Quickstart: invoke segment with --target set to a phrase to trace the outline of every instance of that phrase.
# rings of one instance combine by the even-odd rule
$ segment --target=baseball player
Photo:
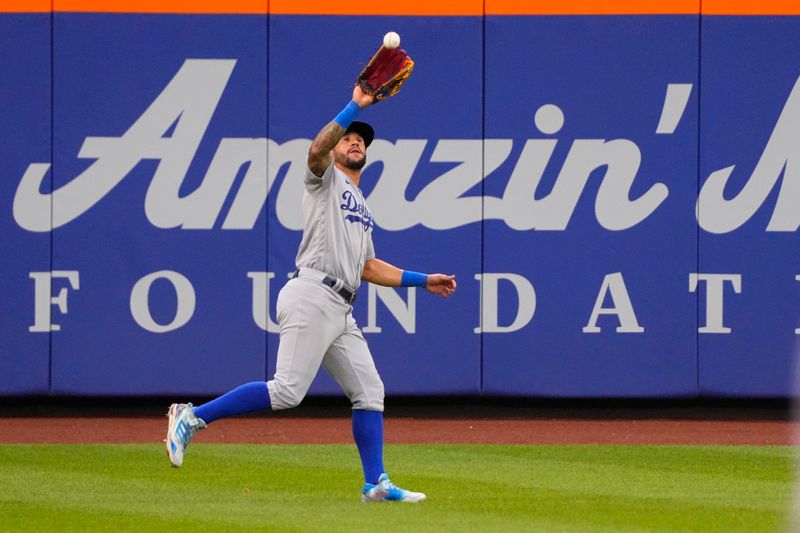
[[[366,162],[366,152],[375,135],[370,124],[354,120],[363,108],[375,102],[375,97],[356,84],[351,100],[339,114],[317,134],[309,149],[302,206],[304,219],[303,235],[296,258],[296,272],[279,293],[276,310],[280,331],[276,373],[271,381],[247,383],[212,401],[194,408],[191,404],[171,404],[168,414],[167,450],[172,466],[181,467],[185,451],[195,433],[220,418],[265,409],[279,410],[297,406],[306,394],[321,364],[333,378],[352,402],[352,430],[362,463],[365,481],[361,497],[362,502],[400,501],[419,502],[426,498],[425,494],[401,489],[391,482],[383,467],[383,427],[384,389],[366,341],[352,315],[352,302],[362,280],[388,287],[419,286],[441,297],[449,297],[457,288],[455,275],[425,274],[403,270],[376,258],[372,238],[373,218],[359,187],[361,172]]]

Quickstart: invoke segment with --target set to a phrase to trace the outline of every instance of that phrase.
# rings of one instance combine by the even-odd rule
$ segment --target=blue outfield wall
[[[348,101],[353,80],[387,30],[397,31],[416,63],[414,75],[398,95],[361,113],[378,131],[361,184],[377,223],[374,238],[378,257],[407,269],[456,273],[460,290],[448,301],[414,289],[361,288],[353,310],[370,344],[388,394],[478,394],[559,397],[783,397],[791,394],[794,348],[800,335],[800,16],[424,16],[176,15],[59,13],[0,15],[0,91],[7,106],[0,129],[2,265],[0,311],[0,395],[208,395],[273,375],[278,338],[274,309],[278,292],[292,269],[301,234],[300,198],[306,153],[313,136]],[[337,394],[337,386],[321,371],[310,394]]]
[[[0,182],[2,205],[0,212],[0,246],[3,257],[0,279],[0,391],[6,394],[40,394],[49,392],[50,354],[50,327],[49,306],[39,310],[38,317],[33,303],[37,278],[41,294],[49,296],[49,287],[44,287],[48,279],[35,273],[52,271],[50,262],[51,234],[46,232],[31,233],[23,230],[14,222],[13,203],[17,185],[31,162],[47,162],[51,161],[51,18],[49,14],[36,15],[0,15],[0,92],[3,104],[2,120],[0,128],[0,157],[3,176]],[[52,189],[49,174],[40,184],[41,193],[46,194]],[[49,218],[50,207],[46,204],[44,211]]]
[[[222,390],[237,382],[265,378],[265,335],[252,320],[252,272],[266,271],[266,214],[257,212],[246,230],[221,231],[229,195],[244,181],[263,180],[266,158],[267,118],[266,103],[267,22],[263,16],[186,17],[56,13],[54,17],[54,217],[62,203],[73,201],[66,191],[84,181],[86,189],[73,194],[86,202],[111,189],[86,212],[53,232],[53,268],[80,272],[81,288],[70,296],[71,307],[62,331],[52,336],[52,393],[64,394],[200,393]],[[157,326],[187,321],[185,326],[159,334]],[[136,292],[137,282],[161,270],[175,273],[144,280]],[[85,55],[103,42],[102,53]],[[183,307],[175,305],[178,293]]]
[[[718,278],[717,301],[722,302],[726,332],[699,335],[699,393],[710,395],[741,396],[773,396],[780,391],[788,396],[800,330],[800,134],[800,17],[702,17],[701,87],[700,216],[700,271],[728,275]],[[701,294],[699,315],[703,320],[709,308],[708,292]]]
[[[552,396],[683,396],[697,393],[696,301],[686,289],[686,280],[697,264],[697,233],[691,209],[696,192],[697,148],[698,16],[658,17],[488,17],[486,41],[486,138],[514,140],[510,156],[487,178],[484,193],[485,234],[484,270],[521,276],[498,296],[499,323],[509,326],[514,318],[514,291],[527,286],[536,303],[530,323],[506,333],[484,333],[484,391],[496,394],[530,394]],[[680,118],[663,133],[657,132],[669,85],[692,89],[674,113]],[[626,311],[622,317],[599,310],[611,307]],[[508,50],[525,48],[530,52],[511,56]]]

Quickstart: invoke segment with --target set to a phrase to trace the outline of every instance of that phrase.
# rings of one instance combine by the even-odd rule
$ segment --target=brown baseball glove
[[[381,46],[373,57],[359,75],[356,83],[366,93],[373,96],[373,103],[396,94],[411,74],[415,63],[404,50],[398,48],[390,49]]]

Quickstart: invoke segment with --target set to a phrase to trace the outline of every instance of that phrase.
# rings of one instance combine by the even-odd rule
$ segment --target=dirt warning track
[[[386,443],[404,443],[555,444],[666,444],[781,445],[792,444],[792,423],[788,421],[760,420],[682,420],[660,419],[634,420],[560,419],[464,419],[396,418],[387,417],[385,421]],[[165,437],[167,423],[164,417],[125,418],[111,417],[95,417],[43,418],[17,417],[0,419],[0,443],[136,443],[159,442]],[[352,443],[352,438],[349,418],[279,418],[265,416],[219,420],[198,435],[196,442],[285,444],[304,443]]]

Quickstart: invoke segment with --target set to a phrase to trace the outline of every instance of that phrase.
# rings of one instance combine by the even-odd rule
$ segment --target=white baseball
[[[398,33],[391,31],[386,33],[383,39],[383,46],[387,49],[394,49],[400,46],[400,37]]]

